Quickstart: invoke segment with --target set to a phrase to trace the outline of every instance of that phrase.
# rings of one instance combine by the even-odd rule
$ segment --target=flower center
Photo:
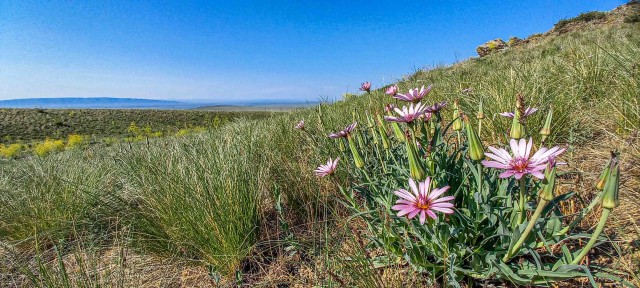
[[[528,167],[529,161],[527,158],[521,157],[517,157],[512,160],[510,164],[511,164],[512,169],[516,170],[518,172],[525,172],[527,167]]]
[[[420,197],[416,203],[415,205],[417,209],[426,210],[430,208],[430,204],[431,204],[429,200],[425,199],[427,197]]]

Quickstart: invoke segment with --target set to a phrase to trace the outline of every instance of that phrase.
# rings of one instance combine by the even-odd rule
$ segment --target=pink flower
[[[454,196],[439,197],[447,191],[451,187],[447,186],[431,190],[431,180],[429,176],[424,182],[419,182],[419,188],[413,179],[409,179],[410,192],[404,189],[399,189],[393,193],[402,199],[397,200],[395,205],[390,208],[399,211],[397,215],[400,217],[406,215],[410,219],[414,218],[416,215],[420,214],[419,218],[420,224],[424,224],[427,215],[433,219],[437,219],[435,212],[440,212],[446,214],[452,214],[454,205],[448,201],[454,200]]]
[[[537,108],[529,107],[525,110],[523,117],[527,117],[532,114],[539,110]],[[515,113],[513,112],[500,112],[499,115],[510,118],[513,118],[515,115]]]
[[[431,91],[433,85],[429,85],[426,89],[423,85],[419,91],[418,88],[412,89],[410,89],[408,93],[404,94],[398,94],[393,98],[403,101],[416,103],[420,101]]]
[[[394,104],[386,104],[385,107],[385,112],[393,112],[395,108],[396,108]]]
[[[331,138],[335,139],[336,138],[342,138],[346,137],[351,134],[351,133],[355,128],[357,124],[357,122],[354,122],[346,127],[341,131],[334,133],[329,134],[328,137]]]
[[[388,87],[385,92],[387,94],[393,96],[397,95],[399,89],[397,85],[398,84],[394,84],[394,85]]]
[[[332,175],[336,170],[339,159],[339,157],[334,160],[333,161],[330,157],[328,161],[325,165],[321,165],[315,170],[314,171],[316,176],[323,177],[330,175]]]
[[[534,154],[530,158],[530,154],[533,144],[531,137],[528,143],[525,139],[520,139],[518,143],[515,139],[511,139],[510,144],[512,154],[509,154],[505,149],[499,148],[499,149],[489,146],[488,148],[492,153],[484,153],[488,157],[496,161],[484,160],[481,163],[486,167],[504,169],[505,171],[498,176],[501,178],[507,178],[514,175],[516,179],[521,179],[525,174],[530,174],[540,179],[544,179],[543,171],[550,159],[554,159],[566,150],[557,146],[550,149],[542,147]]]
[[[444,102],[437,103],[427,108],[427,112],[432,113],[438,113],[439,111],[447,106],[447,102],[446,101],[442,101]]]
[[[369,81],[365,81],[367,82],[361,83],[361,86],[359,90],[363,91],[370,92],[371,87],[371,83]]]
[[[416,119],[423,115],[426,111],[426,106],[421,103],[415,104],[412,103],[409,107],[403,106],[402,110],[395,108],[394,111],[400,116],[384,116],[384,119],[388,121],[395,122],[408,123],[412,122]]]
[[[297,129],[304,130],[305,126],[305,124],[304,120],[302,120],[296,124],[295,127]]]

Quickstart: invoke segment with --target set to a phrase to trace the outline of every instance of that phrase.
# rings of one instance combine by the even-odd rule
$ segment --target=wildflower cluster
[[[546,147],[536,143],[527,126],[527,118],[540,109],[525,106],[525,97],[518,93],[514,112],[499,113],[512,122],[510,131],[496,131],[510,136],[504,145],[485,146],[480,136],[482,122],[485,118],[481,100],[476,114],[478,127],[474,125],[456,100],[453,104],[449,124],[443,117],[447,102],[429,101],[428,96],[434,86],[413,88],[402,94],[397,84],[384,88],[385,97],[397,104],[389,104],[375,113],[365,113],[365,129],[357,129],[357,118],[343,129],[327,136],[336,144],[340,159],[351,159],[355,169],[344,169],[351,181],[348,187],[340,187],[347,207],[367,224],[370,243],[367,248],[386,252],[372,260],[378,263],[406,263],[418,271],[433,273],[450,284],[472,279],[479,280],[497,279],[523,285],[545,285],[576,277],[588,277],[593,284],[595,277],[618,279],[597,265],[581,266],[592,247],[605,241],[600,236],[611,211],[618,206],[618,190],[619,168],[616,156],[611,159],[597,185],[603,191],[576,218],[563,214],[559,206],[572,197],[574,193],[557,194],[557,168],[566,149],[560,146]],[[576,241],[578,223],[598,204],[603,208],[600,222],[586,244]],[[343,168],[338,167],[338,157],[318,167],[314,173],[322,177],[332,175]],[[552,112],[549,107],[547,121],[539,132],[543,142],[551,133]],[[374,96],[368,81],[360,89]],[[545,247],[560,247],[563,253],[557,253]],[[296,128],[303,129],[305,122],[299,122]],[[345,160],[341,165],[350,165]]]

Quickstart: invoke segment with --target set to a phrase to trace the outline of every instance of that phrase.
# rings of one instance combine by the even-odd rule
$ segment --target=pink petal
[[[409,219],[411,219],[415,217],[420,211],[421,213],[421,209],[414,209],[408,216]]]
[[[506,169],[510,166],[504,164],[493,161],[484,160],[481,162],[485,167],[502,169]]]
[[[406,190],[404,189],[400,189],[394,192],[394,194],[398,196],[407,200],[414,201],[415,203],[416,198],[415,196]]]
[[[409,185],[411,189],[411,191],[416,197],[420,197],[419,191],[414,180],[410,178],[409,181]]]
[[[428,216],[429,216],[433,219],[436,220],[437,218],[437,217],[431,210],[427,210],[426,212]]]
[[[447,214],[452,214],[453,212],[453,210],[448,208],[435,207],[431,207],[431,209],[437,211]]]
[[[531,171],[530,174],[540,179],[544,179],[544,174],[538,171]]]
[[[511,170],[507,170],[500,174],[499,175],[500,178],[507,178],[515,174],[515,171]]]
[[[500,156],[493,154],[494,153],[485,152],[485,156],[486,156],[494,160],[503,164],[507,164],[511,159],[508,159],[508,160]]]
[[[512,157],[505,149],[500,148],[498,149],[491,146],[489,146],[488,149],[490,150],[496,155],[508,162],[509,161],[513,158]]]
[[[522,157],[526,158],[528,157],[525,157],[526,151],[527,143],[525,139],[521,139],[519,140],[518,149],[518,154],[521,158]]]
[[[524,157],[528,159],[532,148],[533,143],[532,138],[530,138],[528,143],[527,143]]]
[[[441,198],[440,198],[433,201],[431,202],[434,203],[439,203],[453,200],[456,198],[452,196],[446,196]]]
[[[434,189],[430,195],[429,195],[428,199],[431,200],[438,198],[440,196],[447,191],[450,187],[451,186],[445,186],[445,187]]]
[[[519,156],[519,147],[517,141],[515,139],[511,139],[510,141],[510,145],[512,152],[513,155],[515,156]]]
[[[423,211],[425,210],[421,211],[419,221],[420,219],[420,224],[424,224],[424,223],[426,219],[425,211]]]
[[[442,202],[444,203],[432,203],[431,207],[448,208],[453,208],[455,204],[447,202]]]

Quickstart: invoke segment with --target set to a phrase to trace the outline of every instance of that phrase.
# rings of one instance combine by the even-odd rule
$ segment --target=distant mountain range
[[[87,98],[74,98],[35,98],[4,100],[0,100],[0,108],[36,108],[59,109],[165,109],[180,110],[193,109],[201,107],[222,106],[230,105],[243,106],[277,105],[294,106],[305,106],[314,103],[283,100],[264,100],[248,101],[226,102],[221,103],[209,102],[199,102],[181,101],[161,100],[126,98],[99,97]]]

